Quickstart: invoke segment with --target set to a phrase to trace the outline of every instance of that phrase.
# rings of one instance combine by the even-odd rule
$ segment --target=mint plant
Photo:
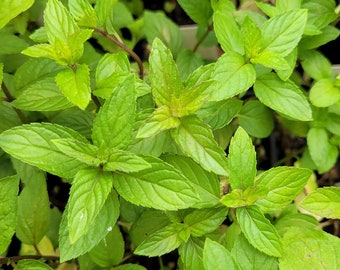
[[[336,251],[340,246],[338,226],[340,195],[337,175],[328,183],[320,181],[336,173],[340,141],[339,116],[339,74],[333,74],[330,61],[317,49],[340,36],[337,24],[339,17],[335,1],[303,0],[299,1],[277,0],[275,5],[264,2],[247,1],[258,10],[244,9],[244,2],[239,6],[228,0],[181,0],[177,3],[198,26],[197,35],[192,51],[183,47],[183,39],[179,26],[162,13],[143,9],[143,1],[79,0],[48,0],[44,1],[6,1],[0,4],[1,10],[11,10],[0,14],[0,99],[0,265],[21,269],[61,269],[75,267],[82,269],[266,269],[338,269],[340,264]],[[304,142],[292,153],[284,153],[277,164],[265,167],[262,162],[266,154],[265,139],[276,134]],[[218,46],[223,51],[216,61],[203,58],[197,50],[202,46]],[[147,41],[145,59],[135,53],[134,48],[142,40]],[[62,185],[70,188],[64,201],[58,202],[54,197]],[[54,178],[59,182],[56,189],[49,187]],[[21,245],[14,255],[13,247],[17,241]],[[170,255],[175,255],[170,264],[166,265]]]

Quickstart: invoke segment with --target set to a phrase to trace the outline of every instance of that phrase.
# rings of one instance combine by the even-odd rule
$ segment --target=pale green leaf
[[[217,144],[213,137],[212,131],[209,126],[205,125],[198,117],[193,115],[181,119],[181,125],[176,129],[171,130],[171,135],[182,150],[186,154],[201,165],[205,169],[221,175],[228,175],[227,168],[227,160],[224,152]]]
[[[262,50],[268,50],[272,52],[280,54],[281,56],[285,56],[289,54],[297,45],[300,40],[304,30],[307,20],[307,10],[300,9],[298,10],[293,10],[285,12],[279,15],[275,16],[270,19],[263,25],[261,29],[263,40],[262,46]]]
[[[178,25],[168,18],[162,13],[145,10],[144,13],[144,30],[148,43],[151,44],[153,43],[154,39],[159,39],[171,50],[172,54],[176,57],[179,52],[182,48],[183,41],[183,37]]]
[[[137,172],[151,167],[151,165],[141,157],[140,157],[133,153],[121,150],[114,149],[110,154],[108,158],[108,161],[103,165],[103,169],[109,171],[118,171],[126,173],[135,172]]]
[[[312,113],[310,105],[306,97],[300,88],[290,80],[282,81],[276,74],[272,73],[268,73],[263,75],[256,79],[254,86],[254,90],[257,97],[263,104],[276,111],[283,115],[287,116],[296,120],[305,121],[312,121]]]
[[[147,270],[146,268],[142,266],[137,264],[133,264],[127,263],[128,264],[123,264],[116,267],[115,266],[115,270]]]
[[[309,96],[312,104],[318,107],[327,107],[334,104],[338,102],[340,98],[340,89],[337,87],[335,87],[333,81],[329,78],[325,78],[319,80],[315,82],[315,84],[311,87]]]
[[[241,30],[243,36],[245,47],[245,55],[250,59],[251,59],[258,54],[261,48],[262,43],[262,39],[260,30],[259,28],[253,20],[248,16],[246,16],[243,21],[243,22]]]
[[[307,195],[303,201],[302,201],[300,206],[306,210],[316,215],[328,218],[335,219],[340,219],[340,187],[325,187],[317,189],[311,193]]]
[[[211,96],[211,100],[216,101],[229,98],[246,91],[254,84],[256,77],[256,73],[254,67],[250,64],[245,62],[245,60],[243,56],[237,53],[226,53],[219,58],[216,63],[214,73],[213,71],[212,77],[216,82],[216,87],[213,92]]]
[[[92,138],[95,145],[109,149],[111,148],[122,149],[126,149],[132,139],[136,105],[136,97],[134,85],[135,85],[134,76],[130,75],[120,84],[112,94],[110,98],[106,100],[104,104],[101,108],[95,119],[93,126]]]
[[[111,267],[118,264],[122,261],[124,255],[125,247],[124,239],[122,234],[119,229],[119,226],[116,224],[112,229],[89,253],[92,260],[98,265],[102,267]]]
[[[162,132],[163,131],[178,127],[180,125],[180,121],[179,118],[172,116],[172,112],[168,106],[162,106],[157,108],[156,108],[152,114],[142,125],[138,131],[137,135],[135,136],[138,138],[146,138],[154,136]]]
[[[330,143],[328,135],[326,130],[322,128],[312,128],[308,131],[307,138],[308,149],[312,159],[316,166],[319,173],[323,173],[331,169],[335,164],[337,160],[338,154],[338,147]]]
[[[243,233],[252,246],[264,253],[270,256],[280,257],[282,252],[282,245],[280,237],[278,233],[274,227],[270,222],[259,209],[258,207],[254,206],[246,206],[248,207],[236,208],[236,216],[239,224]]]
[[[270,17],[273,17],[279,14],[280,14],[279,10],[274,6],[268,3],[257,1],[256,0],[256,4],[259,9],[264,13]]]
[[[221,203],[227,206],[227,207],[234,208],[252,205],[257,201],[262,198],[266,196],[268,192],[268,188],[267,188],[263,186],[251,186],[247,188],[244,191],[239,189],[234,189],[229,193],[225,195],[221,198]]]
[[[284,81],[288,80],[292,75],[296,67],[297,60],[298,54],[298,48],[296,47],[284,58],[286,62],[287,62],[289,67],[286,69],[280,70],[276,70],[277,75]]]
[[[0,228],[1,232],[0,237],[0,254],[4,253],[7,249],[15,232],[17,215],[17,196],[19,189],[19,176],[9,176],[4,178],[0,179]]]
[[[97,26],[97,19],[96,14],[93,8],[89,2],[88,0],[69,0],[68,3],[69,8],[71,13],[75,19],[77,21],[79,26],[83,26],[87,27],[94,28]]]
[[[161,158],[171,165],[184,174],[189,181],[190,181],[201,198],[201,202],[200,202],[194,206],[198,208],[205,207],[212,207],[219,203],[220,187],[218,179],[216,175],[203,169],[201,166],[188,157],[179,155],[166,155]]]
[[[57,56],[55,50],[53,46],[49,44],[36,44],[38,45],[34,45],[27,48],[22,51],[22,54],[32,57],[40,57],[47,58],[55,60],[57,60]]]
[[[192,184],[180,172],[170,165],[154,157],[145,157],[145,160],[152,166],[151,168],[127,174],[120,173],[115,174],[113,182],[114,187],[121,196],[128,201],[135,204],[162,210],[175,210],[189,207],[200,201],[200,199]]]
[[[34,0],[2,0],[0,4],[0,10],[3,12],[0,12],[0,29],[4,27],[9,21],[16,17],[21,13],[28,9],[34,4]]]
[[[52,268],[43,262],[38,260],[28,259],[24,259],[22,260],[18,260],[20,261],[16,264],[16,268],[14,269],[27,270],[52,270]]]
[[[98,166],[100,165],[100,161],[96,159],[98,151],[98,147],[94,146],[89,143],[85,143],[72,138],[69,138],[65,139],[56,139],[52,140],[53,144],[62,152],[66,155],[75,159],[79,160],[79,161],[91,166]]]
[[[174,115],[178,115],[180,117],[186,116],[194,113],[205,104],[211,95],[213,91],[213,86],[215,85],[215,81],[209,80],[211,81],[205,81],[185,89],[177,100],[174,96],[171,104],[171,109]]]
[[[235,134],[231,140],[229,148],[228,162],[229,172],[229,178],[230,184],[233,189],[240,189],[244,190],[248,187],[253,186],[256,173],[256,153],[251,139],[244,129],[239,127]]]
[[[281,209],[290,203],[300,193],[307,182],[312,173],[312,171],[308,169],[301,168],[287,167],[275,167],[261,174],[257,180],[256,180],[255,184],[267,187],[269,191],[267,195],[264,199],[257,201],[256,204],[265,212],[273,212],[277,211]]]
[[[296,9],[300,8],[302,0],[288,1],[290,0],[277,0],[276,2],[276,6],[279,11],[282,12]]]
[[[44,123],[32,123],[32,124],[15,127],[0,134],[0,145],[5,152],[22,161],[46,171],[64,178],[73,178],[77,171],[87,166],[86,165],[73,158],[67,156],[59,150],[57,148],[52,142],[53,139],[70,138],[76,139],[82,142],[86,143],[87,141],[83,136],[71,129],[54,124]]]
[[[68,212],[68,206],[63,215],[63,217],[59,229],[59,237],[60,259],[61,262],[67,261],[71,259],[76,258],[84,254],[90,250],[100,242],[113,228],[119,216],[119,211],[120,207],[117,193],[113,189],[107,199],[104,205],[98,214],[94,222],[90,227],[87,233],[82,236],[78,241],[72,244],[70,242],[68,226],[68,218],[67,220]]]
[[[184,82],[185,89],[186,88],[188,88],[192,86],[211,79],[211,75],[214,69],[215,65],[215,63],[212,63],[198,67],[195,71],[191,72]]]
[[[287,62],[284,57],[279,54],[279,53],[268,50],[263,51],[257,55],[251,58],[251,63],[256,64],[261,64],[267,67],[277,70],[284,70],[289,68],[289,66]]]
[[[340,244],[340,239],[321,230],[310,229],[297,227],[291,227],[284,236],[282,241],[283,243],[283,251],[282,256],[279,260],[279,265],[281,270],[300,269],[310,269],[317,270],[321,269],[326,270],[337,270],[340,266],[340,259],[338,255]]]
[[[240,269],[237,262],[235,260],[230,252],[223,246],[215,241],[211,240],[212,239],[207,238],[204,245],[203,256],[203,261],[204,269],[207,270],[223,270],[225,269],[236,270]]]
[[[235,242],[231,251],[231,254],[238,263],[241,269],[248,270],[266,269],[277,270],[278,268],[278,263],[277,258],[267,255],[254,248],[248,241],[242,233],[236,237]]]
[[[105,28],[107,22],[110,17],[111,17],[112,13],[113,7],[117,4],[118,0],[96,0],[95,11],[98,21],[98,26]]]
[[[225,99],[226,100],[208,102],[203,105],[196,113],[206,123],[214,130],[219,129],[229,124],[236,116],[240,111],[242,107],[242,101],[235,98]]]
[[[208,24],[213,13],[209,0],[198,0],[200,1],[195,0],[191,0],[187,1],[183,0],[179,0],[178,2],[179,4],[188,15],[195,23],[204,25]]]
[[[151,257],[156,256],[160,256],[165,254],[179,247],[183,241],[180,236],[180,232],[183,226],[179,226],[182,225],[173,223],[152,234],[147,238],[135,249],[134,253],[138,255],[142,255]]]
[[[191,237],[184,243],[182,243],[178,249],[178,252],[180,256],[180,260],[183,262],[184,268],[185,269],[201,269],[201,268],[203,264],[203,249],[205,241],[204,237]]]
[[[217,229],[222,223],[225,219],[228,213],[228,208],[221,206],[223,207],[214,208],[200,209],[194,210],[187,215],[185,217],[183,221],[188,226],[192,236],[197,237],[202,236],[208,233],[210,233]]]
[[[160,39],[156,38],[152,44],[152,48],[149,60],[150,62],[150,81],[152,89],[152,93],[156,103],[159,106],[165,105],[169,106],[172,98],[172,96],[179,97],[179,96],[183,90],[183,85],[180,78],[175,62],[169,49],[164,45]]]
[[[16,235],[21,242],[30,245],[37,245],[48,231],[50,222],[50,204],[47,189],[45,173],[38,169],[27,164],[15,160],[14,166],[20,177],[24,187],[19,196],[18,197],[18,205]]]
[[[309,214],[295,213],[291,214],[281,214],[275,223],[275,227],[280,235],[281,236],[282,236],[292,227],[297,227],[310,229],[314,229],[318,224],[318,220],[314,217]],[[294,207],[296,206],[291,205]]]
[[[244,41],[240,30],[233,16],[230,12],[226,11],[219,10],[214,12],[213,18],[214,24],[214,29],[217,39],[221,45],[223,51],[227,53],[236,52],[240,54],[240,55],[244,55]]]
[[[49,42],[53,45],[57,39],[64,40],[62,41],[67,42],[69,36],[79,30],[79,28],[75,22],[71,15],[64,5],[60,1],[56,0],[48,0],[44,14],[44,23],[46,30]]]
[[[79,239],[86,234],[94,223],[108,196],[112,188],[112,174],[109,172],[103,172],[96,168],[88,168],[79,171],[74,178],[70,192],[70,197],[68,203],[68,224],[69,236],[71,244],[75,243]]]
[[[66,97],[70,102],[77,106],[81,109],[85,109],[89,103],[91,99],[90,78],[89,72],[89,68],[86,64],[77,65],[76,69],[65,69],[59,72],[56,77],[56,82],[61,91]]]
[[[250,100],[244,104],[238,115],[238,121],[240,126],[250,135],[255,137],[262,138],[268,137],[271,133],[274,127],[274,120],[271,111],[260,102],[256,100]]]
[[[47,77],[36,82],[28,86],[21,95],[18,96],[12,103],[16,108],[29,111],[55,111],[65,109],[73,106],[60,91],[53,77]]]

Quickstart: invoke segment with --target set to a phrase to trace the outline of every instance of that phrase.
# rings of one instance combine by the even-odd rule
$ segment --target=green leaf
[[[334,86],[334,85],[333,81],[329,78],[323,78],[325,79],[321,79],[314,84],[310,90],[310,99],[312,104],[318,107],[327,107],[334,104],[339,101],[340,97],[340,89]]]
[[[149,44],[153,43],[154,39],[159,39],[171,50],[172,54],[176,57],[179,52],[182,48],[183,41],[183,37],[179,27],[162,13],[145,10],[144,13],[144,31],[147,40]]]
[[[244,55],[244,41],[240,30],[231,12],[225,11],[219,10],[214,12],[213,18],[214,24],[214,29],[217,39],[221,45],[223,51],[227,53],[236,52],[241,55]]]
[[[254,206],[246,206],[248,207],[236,208],[236,216],[239,223],[242,231],[245,236],[252,246],[264,253],[270,256],[280,257],[282,252],[282,245],[280,237],[278,233],[274,227],[270,222],[259,209],[258,207]]]
[[[112,171],[118,171],[126,173],[135,172],[137,172],[146,169],[151,168],[151,165],[141,157],[140,157],[133,153],[121,150],[114,149],[112,153],[110,153],[108,160],[103,166],[104,171],[105,170]]]
[[[116,192],[112,190],[104,204],[93,223],[90,227],[87,233],[82,236],[79,240],[72,244],[71,244],[69,236],[68,223],[67,215],[68,217],[68,206],[63,215],[63,217],[59,229],[59,237],[60,257],[60,261],[63,262],[71,259],[76,258],[84,254],[90,250],[100,242],[113,228],[119,216],[119,211],[120,207],[118,197]]]
[[[16,98],[12,103],[16,108],[29,111],[53,111],[62,110],[73,106],[60,91],[53,78],[51,77],[47,77],[36,82],[26,88],[23,93]]]
[[[302,168],[286,167],[275,167],[261,174],[257,180],[256,180],[255,184],[267,187],[269,191],[267,195],[264,199],[257,201],[256,204],[260,207],[262,211],[267,212],[273,212],[277,211],[281,209],[290,203],[300,193],[312,174],[311,170]]]
[[[212,78],[217,81],[216,88],[212,94],[210,100],[215,101],[230,98],[236,95],[246,91],[254,84],[256,78],[256,74],[255,70],[251,64],[245,62],[244,57],[237,53],[227,53],[218,58],[216,63],[214,73],[213,71]]]
[[[79,30],[79,28],[75,22],[71,15],[64,5],[60,1],[56,0],[48,0],[44,14],[44,23],[48,38],[50,44],[55,44],[56,40],[58,39],[62,41],[67,42],[69,36],[73,34]]]
[[[184,265],[184,269],[201,269],[203,264],[203,249],[205,241],[204,237],[191,237],[184,243],[182,243],[178,249],[178,252],[180,256],[180,260],[182,261]]]
[[[324,55],[317,51],[313,50],[307,50],[309,51],[304,51],[301,55],[302,60],[301,64],[305,72],[312,78],[317,81],[326,78],[331,78],[332,76],[331,64],[330,62]]]
[[[27,270],[51,270],[53,269],[46,264],[40,261],[31,259],[24,259],[22,260],[18,260],[20,261],[16,264],[16,268],[14,269]]]
[[[85,64],[77,65],[75,69],[65,69],[59,72],[56,77],[56,82],[61,91],[66,97],[70,102],[77,106],[81,109],[85,109],[89,103],[91,99],[91,91],[90,84],[89,67]]]
[[[340,135],[340,119],[338,114],[334,113],[328,113],[327,115],[326,124],[325,126],[327,130],[336,135]]]
[[[204,64],[204,60],[200,54],[189,49],[184,49],[179,52],[179,53],[176,58],[176,63],[178,67],[179,73],[182,79],[186,79],[192,72]]]
[[[338,155],[338,148],[334,145],[329,142],[328,134],[326,130],[322,128],[312,128],[308,131],[307,138],[307,142],[308,148],[310,155],[316,166],[319,173],[323,173],[331,169],[335,165]]]
[[[229,124],[236,116],[240,111],[242,107],[242,101],[235,98],[228,99],[214,102],[208,102],[203,105],[196,113],[206,123],[214,130],[219,129]]]
[[[179,97],[179,96],[183,90],[183,85],[180,78],[175,62],[169,49],[168,50],[159,38],[155,38],[152,44],[152,48],[149,60],[150,64],[150,81],[152,89],[152,93],[156,103],[159,106],[165,105],[169,106],[171,102],[172,96]]]
[[[330,42],[337,39],[339,36],[340,32],[336,27],[329,25],[322,29],[322,33],[317,35],[309,36],[305,36],[301,41],[299,44],[299,49],[312,49],[317,48]]]
[[[181,119],[181,125],[176,129],[171,130],[171,134],[184,153],[191,157],[191,158],[197,162],[205,169],[221,175],[228,175],[227,169],[227,162],[224,151],[220,148],[218,146],[209,127],[202,122],[199,118],[193,115]]]
[[[170,165],[154,157],[145,157],[146,161],[151,164],[151,168],[127,174],[115,174],[113,182],[114,187],[121,196],[128,201],[135,204],[162,210],[175,210],[189,207],[196,203],[198,203],[200,199],[190,182],[177,170]]]
[[[96,68],[96,74],[95,72],[96,81],[97,85],[101,81],[108,78],[112,77],[115,73],[124,72],[130,72],[130,64],[128,59],[125,53],[119,52],[117,53],[109,54],[105,54],[99,61]]]
[[[0,29],[1,40],[2,38],[0,45],[0,55],[7,55],[20,53],[23,50],[29,46],[28,43],[21,38],[10,32],[5,29],[1,30]]]
[[[212,207],[219,203],[220,187],[218,179],[216,175],[203,169],[200,165],[195,162],[190,158],[185,156],[175,155],[166,155],[162,157],[163,160],[173,166],[178,170],[190,181],[201,198],[201,202],[200,202],[194,206],[198,208],[202,207]]]
[[[325,187],[317,189],[304,198],[300,206],[306,210],[316,215],[328,218],[335,219],[339,219],[340,215],[340,188],[336,187]]]
[[[140,265],[135,264],[131,264],[130,263],[126,264],[120,265],[114,268],[116,270],[147,270],[146,268]]]
[[[182,224],[173,223],[152,234],[147,238],[135,249],[134,253],[138,255],[148,256],[150,257],[163,255],[179,247],[184,240],[180,237],[180,233],[183,229]]]
[[[255,137],[262,138],[268,137],[271,133],[274,127],[274,120],[271,111],[260,102],[256,100],[250,100],[244,104],[241,110],[238,115],[238,121],[240,126],[250,135]]]
[[[253,20],[248,16],[247,15],[244,19],[241,29],[245,45],[245,55],[250,59],[257,55],[259,52],[261,48],[261,44],[262,40],[261,33],[259,28]]]
[[[234,208],[252,205],[257,201],[262,198],[266,196],[268,192],[268,188],[267,188],[263,186],[251,186],[247,188],[244,191],[239,189],[234,189],[229,193],[225,195],[221,198],[221,203],[227,206],[227,207]]]
[[[98,22],[98,26],[105,28],[107,22],[110,17],[111,17],[112,13],[113,7],[117,4],[118,0],[96,0],[95,11],[97,16]]]
[[[15,110],[11,104],[7,102],[1,102],[0,105],[0,119],[1,117],[0,126],[0,133],[6,130],[11,128],[22,124],[22,122]],[[1,143],[0,141],[0,145],[1,147]]]
[[[263,41],[262,44],[262,51],[268,50],[272,52],[280,54],[281,56],[285,56],[289,54],[297,45],[300,40],[304,30],[307,20],[307,10],[298,9],[300,10],[293,10],[285,12],[272,18],[265,22],[261,29]]]
[[[132,224],[131,229],[129,233],[132,243],[137,246],[143,242],[148,236],[155,232],[160,230],[170,224],[171,222],[169,218],[164,211],[160,211],[152,209],[147,209],[141,213],[143,214],[139,214],[138,218]],[[122,212],[123,215],[123,209]]]
[[[292,214],[288,214],[284,215],[281,217],[282,213],[278,218],[275,223],[275,227],[280,235],[281,236],[282,236],[292,227],[297,227],[310,229],[314,229],[319,224],[317,219],[312,216],[309,214],[294,213]]]
[[[7,249],[15,232],[17,215],[17,197],[19,189],[19,176],[9,176],[4,178],[0,179],[0,228],[1,232],[0,237],[0,254],[4,253]]]
[[[96,160],[97,155],[98,151],[98,147],[94,146],[89,143],[85,143],[72,138],[68,138],[66,139],[56,139],[52,140],[53,143],[60,151],[68,156],[78,160],[81,162],[91,166],[99,166],[100,162]]]
[[[268,3],[261,2],[257,1],[256,4],[259,9],[269,17],[273,17],[279,14],[280,13],[278,9],[274,6]]]
[[[24,187],[19,196],[18,197],[18,201],[16,235],[21,242],[30,245],[37,245],[48,231],[50,222],[50,204],[47,189],[45,173],[38,169],[27,164],[18,161],[14,161],[14,166],[20,177]]]
[[[182,92],[179,98],[173,97],[171,104],[171,109],[173,114],[179,117],[187,116],[194,113],[206,103],[210,96],[212,91],[211,87],[215,84],[215,81],[209,80],[211,81],[205,81],[187,88],[184,92]]]
[[[80,237],[86,234],[95,221],[107,198],[112,188],[112,174],[109,172],[103,172],[96,168],[88,168],[79,171],[76,175],[74,180],[73,180],[68,203],[68,224],[69,236],[71,244],[75,243]]]
[[[230,184],[233,189],[241,189],[243,190],[253,185],[256,174],[256,153],[252,141],[244,129],[239,127],[235,134],[231,140],[229,148],[228,162],[229,172],[229,178]]]
[[[320,269],[335,270],[340,267],[340,260],[338,255],[338,251],[340,244],[340,239],[321,230],[319,230],[295,227],[291,227],[283,238],[283,251],[282,256],[279,260],[279,265],[281,270],[296,269]]]
[[[22,161],[46,171],[64,178],[73,178],[78,171],[86,166],[86,165],[73,158],[67,156],[59,150],[57,148],[52,142],[53,139],[70,138],[76,139],[82,142],[86,143],[87,141],[82,135],[69,128],[47,123],[32,123],[32,124],[15,127],[0,134],[0,145],[5,152]]]
[[[235,242],[231,251],[231,254],[235,260],[238,262],[240,269],[265,269],[278,270],[278,263],[277,258],[267,255],[254,248],[248,241],[242,233],[236,237]]]
[[[172,116],[172,112],[168,106],[162,106],[157,108],[156,108],[152,114],[142,125],[138,131],[137,135],[135,136],[138,138],[146,138],[154,136],[162,132],[163,131],[178,127],[180,124],[180,120],[176,117]]]
[[[203,261],[204,269],[207,270],[220,270],[225,269],[236,270],[240,269],[237,262],[235,260],[230,252],[224,247],[220,244],[208,238],[207,238],[204,245],[203,256]]]
[[[199,237],[211,232],[217,229],[225,219],[228,213],[228,209],[223,206],[222,207],[216,208],[200,209],[194,210],[187,215],[185,217],[183,222],[188,226],[192,236],[195,237]]]
[[[298,55],[298,51],[297,47],[296,47],[284,58],[286,62],[287,62],[289,67],[286,69],[280,70],[276,70],[276,72],[281,79],[281,80],[285,81],[289,79],[292,75],[296,67],[296,64]]]
[[[312,112],[310,106],[306,97],[303,93],[298,86],[291,81],[282,81],[277,75],[273,73],[268,73],[270,74],[265,74],[257,78],[254,87],[255,94],[262,103],[272,109],[284,115],[300,121],[312,121]]]
[[[31,7],[34,3],[34,0],[5,0],[0,2],[0,10],[3,10],[0,14],[0,29],[4,27],[9,21],[16,17],[21,13],[25,11]]]
[[[195,23],[203,25],[207,25],[208,24],[213,13],[210,3],[208,0],[198,0],[200,1],[195,0],[191,0],[187,1],[183,0],[179,0],[178,2],[179,4],[188,15]]]
[[[58,58],[55,51],[54,46],[53,46],[49,44],[36,44],[38,45],[34,45],[27,48],[22,51],[22,54],[32,57],[42,57],[52,59],[58,61]],[[65,62],[59,62],[60,64],[64,65],[67,63]]]
[[[109,149],[113,148],[120,149],[126,149],[132,140],[134,120],[135,116],[136,104],[135,85],[134,76],[130,75],[120,84],[101,108],[95,119],[93,126],[92,138],[95,145]]]
[[[87,27],[94,28],[97,26],[97,19],[96,14],[93,8],[90,3],[86,0],[69,0],[68,3],[69,9],[71,13],[77,22],[79,26],[83,26]]]
[[[280,53],[269,51],[271,50],[266,50],[251,58],[251,63],[256,64],[261,64],[267,67],[277,70],[284,70],[289,69],[290,66],[288,64],[284,57],[279,54]]]
[[[101,240],[99,244],[94,247],[89,253],[92,260],[98,265],[102,267],[111,267],[118,264],[122,261],[124,254],[125,249],[124,240],[122,234],[119,229],[119,226],[116,224],[108,234]]]

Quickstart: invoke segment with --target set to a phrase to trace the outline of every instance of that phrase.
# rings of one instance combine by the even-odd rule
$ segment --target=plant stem
[[[37,245],[35,243],[33,246],[36,252],[39,256],[42,256],[42,254],[39,249]]]
[[[1,87],[6,97],[8,102],[12,102],[15,98],[12,96],[4,82],[3,81]],[[23,124],[28,123],[28,121],[26,117],[25,116],[22,111],[14,107],[13,108]]]
[[[92,100],[95,104],[98,110],[100,109],[101,105],[101,104],[98,98],[92,94],[91,93],[91,98]]]
[[[115,44],[125,51],[136,61],[139,68],[139,77],[142,79],[144,75],[144,69],[142,61],[138,55],[131,49],[124,44],[124,43],[113,37],[106,31],[102,29],[98,28],[95,28],[96,33],[97,32],[108,39]]]
[[[212,25],[208,25],[207,29],[205,33],[203,35],[197,42],[192,51],[195,52],[196,52],[199,47],[207,37],[212,30],[213,29]]]

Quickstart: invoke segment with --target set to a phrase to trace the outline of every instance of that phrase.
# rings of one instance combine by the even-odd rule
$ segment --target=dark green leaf
[[[179,0],[178,2],[179,4],[195,23],[204,25],[208,24],[213,13],[209,0],[198,0],[200,1],[195,0],[191,0],[187,1],[183,0]]]
[[[16,268],[14,269],[27,270],[52,270],[52,268],[48,266],[48,265],[40,261],[31,259],[23,259],[25,260],[21,260],[16,264]]]
[[[190,237],[186,242],[181,244],[178,250],[180,256],[180,260],[182,261],[184,265],[184,269],[201,269],[201,268],[203,264],[203,253],[204,241],[204,237]]]
[[[337,39],[339,37],[340,31],[336,28],[333,26],[329,25],[322,29],[322,33],[318,35],[308,36],[304,37],[299,44],[299,49],[308,49],[306,50],[317,48],[330,42]]]
[[[0,48],[0,55],[7,55],[19,53],[30,45],[26,42],[22,39],[8,31],[4,30],[0,30],[1,39]]]
[[[176,59],[176,63],[178,67],[179,73],[182,79],[186,79],[193,71],[204,64],[204,61],[202,57],[199,53],[195,52],[192,51],[188,49],[185,49],[180,51]]]

